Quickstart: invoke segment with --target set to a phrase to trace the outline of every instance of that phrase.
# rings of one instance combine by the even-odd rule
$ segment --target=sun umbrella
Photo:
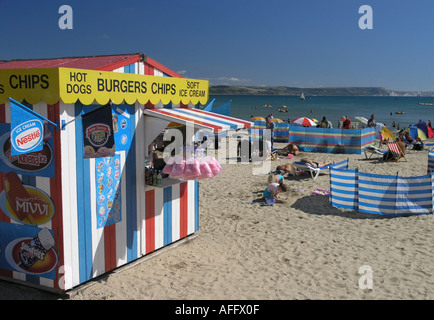
[[[251,120],[260,120],[265,121],[265,118],[261,117],[252,117]]]
[[[357,116],[354,118],[358,120],[362,123],[367,124],[368,120],[367,118],[359,116]]]
[[[386,127],[382,127],[383,140],[384,139],[388,139],[395,140],[395,135]]]
[[[318,123],[318,120],[314,118],[310,119],[316,123]]]
[[[316,126],[316,124],[312,119],[305,117],[301,117],[299,118],[294,120],[291,122],[296,123],[305,126]]]
[[[278,122],[283,122],[283,120],[278,118],[274,118],[272,119],[271,120],[271,121]]]

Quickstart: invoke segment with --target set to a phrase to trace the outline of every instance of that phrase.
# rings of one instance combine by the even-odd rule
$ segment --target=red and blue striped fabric
[[[396,142],[387,142],[386,144],[389,150],[393,157],[393,159],[398,160],[401,158],[401,152],[399,148],[399,147]]]
[[[314,152],[336,153],[355,154],[362,154],[365,147],[366,147],[374,143],[375,139],[375,128],[357,129],[327,129],[312,127],[305,127],[291,124],[289,131],[289,142],[297,145],[301,151]]]
[[[145,109],[144,112],[146,115],[150,115],[170,121],[177,122],[182,122],[193,125],[200,129],[210,130],[213,132],[217,133],[230,130],[234,130],[251,127],[254,123],[242,120],[194,108],[161,108],[159,109]]]

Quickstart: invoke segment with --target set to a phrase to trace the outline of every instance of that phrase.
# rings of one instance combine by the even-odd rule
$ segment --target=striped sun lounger
[[[373,146],[369,146],[364,149],[364,152],[366,159],[370,159],[373,155],[377,155],[382,157],[389,151],[385,150],[382,150],[378,148]]]

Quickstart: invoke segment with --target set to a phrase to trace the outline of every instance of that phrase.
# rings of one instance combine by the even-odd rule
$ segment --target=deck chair
[[[292,165],[292,172],[295,172],[295,168],[302,170],[309,171],[311,175],[311,177],[315,180],[324,169],[328,169],[332,168],[341,169],[345,170],[348,169],[349,159],[341,161],[340,162],[331,164],[321,167],[314,167],[309,164],[310,163],[302,162],[293,162]]]
[[[329,165],[321,167],[314,167],[309,164],[310,163],[302,162],[293,162],[292,165],[292,172],[295,172],[295,168],[297,168],[299,170],[309,171],[311,175],[311,177],[315,180],[319,175],[321,171],[322,170],[330,168],[331,165]]]
[[[423,150],[425,146],[426,147],[427,147],[429,151],[430,149],[429,145],[416,141],[416,140],[412,142],[409,142],[407,138],[403,135],[400,137],[402,142],[405,144],[406,148],[414,150]]]
[[[400,140],[404,143],[406,147],[412,147],[411,143],[409,142],[407,138],[403,135],[401,135],[400,138]]]
[[[384,156],[385,161],[392,161],[397,162],[401,160],[401,159],[405,159],[405,161],[409,161],[407,159],[396,142],[386,142],[386,147],[387,145],[388,150],[385,157]]]
[[[406,137],[402,135],[400,138],[400,140],[404,143],[406,148],[411,149],[415,148],[414,147],[414,144],[410,143]]]
[[[273,160],[277,160],[278,153],[278,149],[272,149],[271,147],[271,143],[270,141],[266,141],[267,152],[267,156],[266,161],[270,159]]]
[[[388,152],[387,150],[382,150],[376,147],[372,146],[369,146],[364,149],[364,152],[366,159],[370,159],[373,155],[377,155],[382,157],[381,158],[385,155],[384,154]],[[369,153],[369,157],[368,155]]]

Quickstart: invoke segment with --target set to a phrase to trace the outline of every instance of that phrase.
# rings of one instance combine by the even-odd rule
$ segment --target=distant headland
[[[331,87],[309,88],[278,86],[242,86],[220,85],[210,86],[209,93],[211,95],[279,95],[300,96],[302,92],[306,96],[390,96],[427,97],[434,97],[434,91],[421,92],[411,91],[400,91],[392,90],[381,87]]]

